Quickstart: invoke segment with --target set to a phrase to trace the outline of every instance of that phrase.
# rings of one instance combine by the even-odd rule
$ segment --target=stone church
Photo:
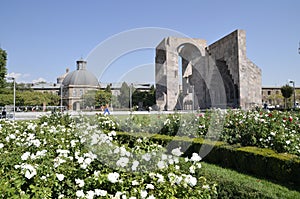
[[[217,41],[210,45],[207,45],[205,40],[201,39],[186,38],[168,37],[163,39],[156,48],[155,67],[156,101],[159,110],[193,110],[211,108],[235,108],[250,109],[255,107],[261,105],[261,69],[248,59],[246,55],[246,34],[244,30],[235,30],[235,31]]]

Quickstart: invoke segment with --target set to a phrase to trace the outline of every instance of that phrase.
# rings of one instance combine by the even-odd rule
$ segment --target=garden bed
[[[99,197],[108,198],[114,197],[141,198],[196,198],[200,196],[204,198],[217,197],[217,190],[225,196],[226,191],[239,194],[232,189],[238,189],[238,184],[233,184],[233,180],[222,181],[216,177],[202,173],[200,158],[198,154],[200,147],[206,146],[212,149],[204,160],[245,172],[253,173],[263,177],[271,178],[275,176],[278,181],[294,183],[295,186],[299,185],[299,133],[299,120],[297,113],[275,113],[234,111],[227,113],[222,113],[216,117],[211,112],[181,115],[179,114],[123,117],[121,118],[107,117],[100,115],[96,117],[77,117],[72,118],[68,115],[56,115],[44,116],[35,121],[12,121],[4,120],[0,121],[0,197],[7,198],[93,198]],[[208,133],[212,123],[214,127],[222,123],[222,129],[214,128],[214,130],[221,130],[219,134]],[[116,132],[118,130],[127,131],[130,133],[122,132]],[[228,189],[224,185],[228,182]],[[216,142],[217,138],[223,140]]]

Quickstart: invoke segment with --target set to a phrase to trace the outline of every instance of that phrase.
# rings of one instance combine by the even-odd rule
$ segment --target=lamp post
[[[62,108],[63,104],[63,84],[61,84],[60,89],[60,96],[61,94],[60,102],[61,114],[63,111],[63,106]]]
[[[132,111],[132,91],[133,83],[131,83],[130,88],[130,111]]]
[[[195,104],[195,96],[194,89],[194,85],[192,85],[192,112],[194,112]]]
[[[15,109],[16,95],[16,88],[15,83],[16,85],[15,81],[15,77],[7,77],[7,79],[12,80],[13,80],[13,86],[14,84],[13,93],[13,105],[14,103],[13,108],[13,118],[15,121]]]
[[[293,98],[294,104],[294,110],[296,107],[296,100],[295,87],[295,81],[294,80],[290,80],[289,83],[293,83],[293,91],[294,97],[293,95],[294,100]]]

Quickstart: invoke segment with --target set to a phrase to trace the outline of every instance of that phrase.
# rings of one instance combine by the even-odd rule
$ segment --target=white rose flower
[[[158,173],[156,175],[157,179],[158,178],[157,182],[159,183],[163,183],[164,181],[164,176]]]
[[[191,159],[191,161],[197,162],[201,160],[201,158],[197,153],[193,153]]]
[[[65,178],[64,174],[57,174],[56,172],[56,176],[60,182],[61,181],[64,179],[64,176]]]
[[[25,152],[21,157],[21,158],[23,161],[28,159],[29,156],[30,158],[30,152]]]
[[[112,132],[108,133],[108,137],[109,136],[111,137],[116,136],[116,132],[114,131],[110,131]]]
[[[80,164],[84,162],[84,158],[82,157],[78,157],[78,163]]]
[[[200,162],[199,162],[197,163],[196,164],[197,168],[199,168],[199,170],[202,166]]]
[[[107,191],[98,189],[95,189],[95,194],[98,196],[106,196],[107,195]]]
[[[76,142],[78,141],[74,140],[71,140],[70,144],[71,142],[71,147],[75,147],[76,146]]]
[[[208,186],[210,185],[203,185],[202,188],[207,189],[211,188]]]
[[[142,159],[147,160],[145,161],[149,161],[151,158],[151,154],[147,153],[143,155],[142,154]]]
[[[186,183],[192,187],[196,185],[197,183],[197,179],[194,177],[190,175],[187,175],[185,179],[184,179]]]
[[[84,184],[84,180],[79,179],[75,179],[76,184],[80,187],[83,187],[85,183]]]
[[[193,164],[192,167],[191,165],[189,169],[190,173],[194,174],[195,172],[195,166]]]
[[[181,147],[177,148],[176,148],[171,151],[172,154],[179,157],[180,156],[184,153],[181,152]]]
[[[166,163],[163,161],[159,161],[157,164],[158,168],[161,169],[165,168],[166,167]]]
[[[83,191],[84,190],[78,190],[77,192],[76,190],[76,195],[78,198],[85,197],[85,195]]]
[[[146,190],[141,190],[141,194],[140,192],[141,198],[146,198],[148,194]]]
[[[121,157],[116,163],[117,166],[125,167],[128,163],[129,161],[129,159],[125,157]]]
[[[146,199],[154,199],[156,198],[152,195],[151,195]]]
[[[85,164],[89,165],[92,161],[92,159],[88,157],[88,159],[87,157],[84,161]]]
[[[97,178],[100,174],[100,171],[94,171],[95,178],[96,176]]]
[[[150,184],[147,184],[146,187],[146,189],[154,189],[154,185]]]
[[[162,160],[166,160],[168,157],[166,154],[162,154]]]
[[[137,180],[133,180],[132,183],[133,186],[135,186],[139,185],[139,182]]]
[[[95,192],[91,190],[89,191],[87,191],[87,193],[85,197],[88,199],[93,199],[95,194]]]
[[[114,183],[118,182],[119,174],[120,173],[115,172],[113,173],[109,173],[108,175],[108,179],[110,182]]]
[[[34,146],[39,147],[41,143],[40,140],[36,139],[31,141],[33,145],[36,145]]]
[[[24,169],[26,169],[25,176],[27,179],[30,179],[37,174],[36,170],[32,165],[26,164],[21,167]]]
[[[132,171],[136,171],[137,167],[139,164],[139,162],[135,160],[134,162],[133,160],[132,167]]]
[[[121,151],[120,150],[118,146],[117,148],[114,149],[114,153],[117,154]]]

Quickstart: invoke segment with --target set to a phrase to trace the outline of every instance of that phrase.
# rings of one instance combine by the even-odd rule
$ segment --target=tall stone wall
[[[240,107],[244,109],[248,109],[261,103],[261,70],[246,57],[246,40],[245,31],[241,30],[237,30],[206,47],[206,41],[201,39],[180,38],[170,37],[163,39],[156,49],[156,94],[157,104],[160,110],[192,109],[218,107],[225,108],[230,107],[235,108]],[[181,59],[182,74],[179,73],[179,56]],[[179,85],[179,77],[182,77],[182,85]]]

